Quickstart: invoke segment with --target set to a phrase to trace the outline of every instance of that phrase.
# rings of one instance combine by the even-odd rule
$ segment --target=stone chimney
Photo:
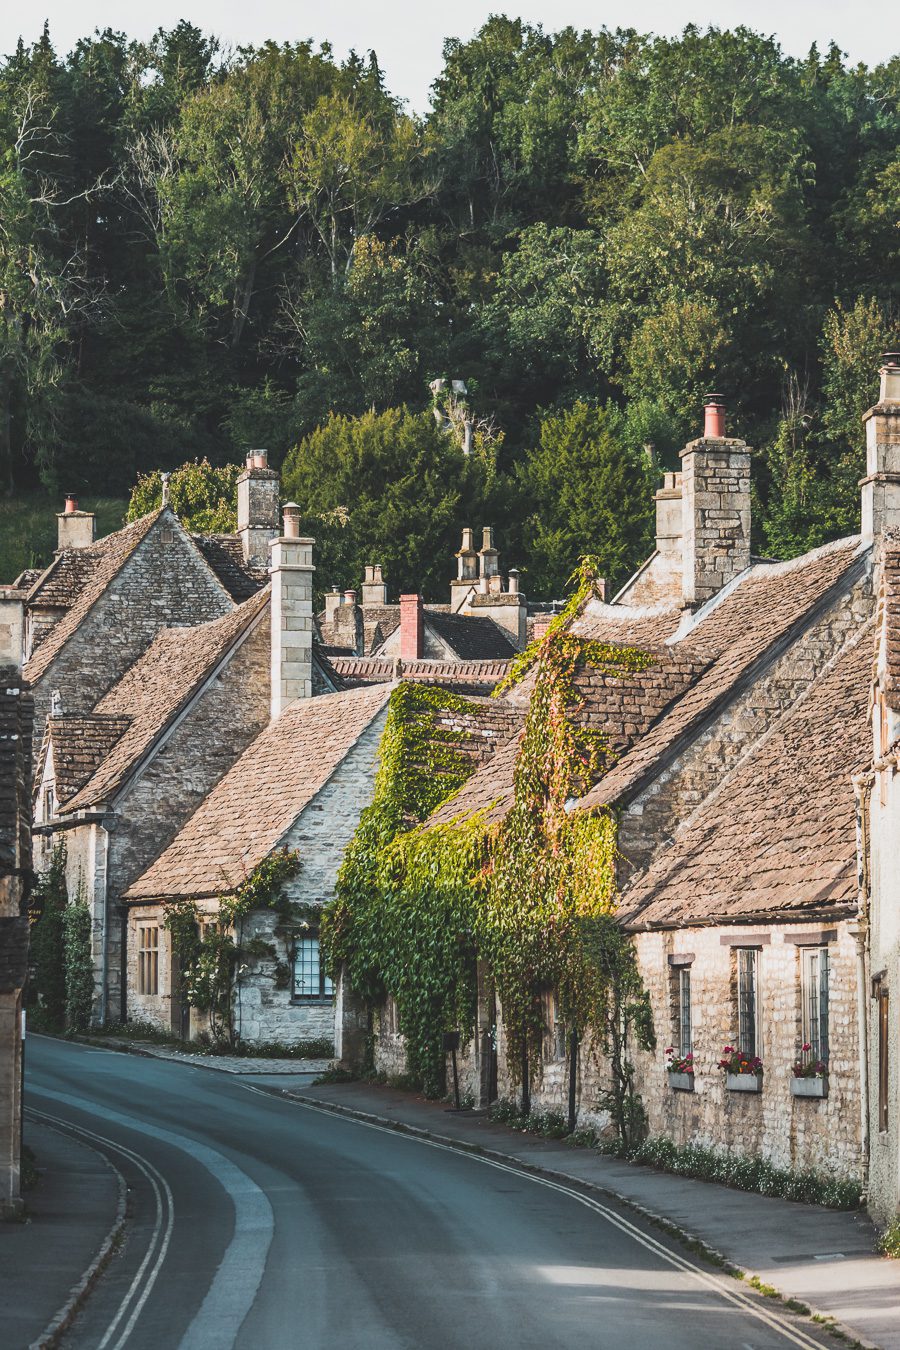
[[[313,539],[300,537],[299,529],[300,507],[293,502],[284,506],[283,534],[271,543],[271,718],[276,720],[290,703],[312,695],[313,611]]]
[[[460,551],[456,554],[457,562],[457,576],[451,583],[451,613],[459,612],[473,588],[477,585],[479,556],[474,547],[472,528],[464,528],[462,532],[462,541]]]
[[[237,479],[237,527],[246,564],[263,570],[268,566],[270,545],[278,537],[279,521],[280,475],[268,467],[268,452],[264,450],[252,450],[247,455],[245,468]]]
[[[499,551],[494,547],[493,526],[485,526],[483,530],[483,540],[482,547],[479,553],[479,575],[483,585],[479,588],[485,593],[501,592],[502,582],[499,571]]]
[[[880,370],[879,401],[863,415],[866,432],[866,476],[861,482],[862,495],[861,534],[864,543],[870,543],[887,528],[900,526],[900,352],[885,352]]]
[[[363,638],[364,630],[362,616],[357,601],[357,593],[353,590],[347,590],[342,597],[342,603],[335,609],[332,624],[333,639],[336,646],[347,648],[355,655],[362,655],[364,644]]]
[[[684,606],[697,608],[715,595],[750,564],[750,449],[744,441],[725,437],[725,407],[719,395],[709,395],[706,402],[704,436],[687,444],[682,454],[683,567],[682,590]]]
[[[682,515],[682,473],[665,472],[663,476],[663,485],[655,494],[656,514],[656,547],[659,553],[664,555],[681,565],[682,555],[683,520]]]
[[[333,586],[330,591],[325,596],[325,622],[329,625],[333,624],[336,613],[342,602],[342,595],[339,586]]]
[[[400,596],[400,659],[404,663],[421,660],[424,653],[424,613],[422,596],[418,594],[406,594]]]
[[[58,550],[86,548],[94,542],[95,534],[95,514],[78,510],[78,498],[69,492],[65,497],[64,511],[57,514],[58,526]]]
[[[369,606],[382,607],[387,606],[387,588],[384,582],[382,564],[366,565],[365,578],[362,588],[362,604],[364,608]]]

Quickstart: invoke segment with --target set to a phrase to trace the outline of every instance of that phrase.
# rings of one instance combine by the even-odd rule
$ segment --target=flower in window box
[[[728,1075],[755,1075],[759,1078],[763,1072],[763,1063],[760,1057],[747,1055],[738,1049],[727,1044],[723,1049],[723,1056],[719,1062],[719,1067]]]
[[[793,1078],[825,1078],[828,1073],[828,1061],[820,1058],[813,1058],[812,1053],[812,1047],[808,1042],[800,1047],[800,1051],[793,1067],[792,1074]]]
[[[694,1074],[693,1052],[681,1057],[672,1046],[665,1050],[667,1072],[677,1074]]]

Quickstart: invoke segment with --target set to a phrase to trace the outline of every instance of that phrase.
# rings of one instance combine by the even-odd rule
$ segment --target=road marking
[[[790,1343],[804,1350],[823,1350],[823,1343],[810,1337],[800,1328],[792,1326],[787,1320],[757,1304],[755,1300],[726,1284],[724,1278],[708,1272],[643,1232],[635,1225],[592,1197],[550,1179],[536,1175],[522,1168],[413,1134],[392,1128],[288,1097],[275,1097],[272,1093],[248,1084],[238,1084],[246,1091],[326,1116],[343,1118],[352,1124],[454,1154],[514,1175],[563,1194],[592,1210],[631,1239],[717,1294],[724,1300],[762,1322]]]
[[[87,1099],[31,1085],[31,1093],[95,1114],[102,1109],[104,1119],[174,1146],[199,1162],[225,1190],[234,1208],[234,1232],[202,1304],[180,1343],[180,1350],[199,1350],[214,1345],[222,1350],[232,1345],[256,1298],[274,1233],[273,1211],[265,1194],[248,1175],[222,1154],[187,1137],[116,1112]],[[142,1309],[149,1292],[147,1288],[138,1311]],[[120,1350],[122,1339],[110,1350]],[[127,1335],[132,1328],[133,1320],[125,1331]]]
[[[174,1200],[166,1179],[148,1159],[106,1137],[59,1117],[55,1117],[29,1106],[25,1109],[27,1115],[99,1144],[130,1160],[147,1178],[152,1187],[156,1204],[156,1220],[146,1253],[132,1282],[96,1350],[105,1350],[133,1299],[140,1289],[141,1283],[159,1241],[165,1216],[165,1231],[153,1267],[146,1276],[145,1284],[131,1316],[113,1350],[121,1350],[132,1330],[156,1282],[169,1247],[174,1220]]]

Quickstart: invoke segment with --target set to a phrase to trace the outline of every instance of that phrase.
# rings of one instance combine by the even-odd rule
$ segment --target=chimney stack
[[[339,586],[333,586],[330,591],[325,597],[325,623],[331,625],[334,621],[335,615],[342,602],[342,596]]]
[[[24,652],[24,592],[16,591],[12,588],[0,588],[0,667],[14,667],[17,671],[22,667]]]
[[[473,530],[467,527],[462,530],[462,541],[460,550],[456,553],[457,563],[457,577],[451,581],[451,613],[458,613],[466,602],[478,579],[479,556],[474,547]]]
[[[424,617],[422,596],[418,594],[406,594],[400,596],[400,658],[403,663],[421,660],[424,653]]]
[[[384,608],[387,604],[387,588],[384,582],[382,564],[366,565],[365,578],[362,588],[362,604],[364,608],[371,606]]]
[[[332,629],[335,645],[343,648],[347,648],[355,655],[363,655],[364,641],[364,630],[362,618],[357,602],[356,590],[347,590],[344,594],[341,602],[334,611]]]
[[[95,514],[78,510],[78,497],[72,493],[66,493],[64,511],[57,514],[58,526],[58,550],[86,548],[94,542],[95,532]]]
[[[487,593],[499,593],[502,588],[502,581],[499,570],[499,551],[494,547],[493,526],[485,526],[483,530],[483,541],[479,556],[480,578],[484,584],[480,589]]]
[[[682,453],[682,547],[683,561],[682,592],[684,606],[698,608],[715,595],[750,564],[750,449],[743,440],[724,438],[725,410],[721,396],[711,394],[706,401],[704,436],[689,443]],[[674,505],[670,527],[674,529]]]
[[[268,468],[268,451],[260,449],[247,453],[245,468],[237,479],[237,525],[245,563],[260,570],[268,565],[270,544],[278,537],[279,515],[280,478],[278,473]]]
[[[869,544],[887,528],[900,526],[900,351],[884,352],[880,372],[879,401],[863,415],[866,432],[866,477],[861,480],[862,496],[862,541]]]
[[[271,547],[271,718],[276,720],[290,703],[312,695],[313,611],[313,540],[299,536],[300,507],[293,502],[284,506],[283,534],[274,540]]]

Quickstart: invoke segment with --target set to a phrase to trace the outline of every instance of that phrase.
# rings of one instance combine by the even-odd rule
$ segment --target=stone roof
[[[240,602],[249,598],[268,583],[268,571],[251,568],[245,561],[240,537],[235,534],[207,534],[191,533],[191,538],[219,580],[235,601]]]
[[[806,621],[814,609],[864,567],[857,538],[832,543],[788,563],[755,566],[697,613],[670,643],[670,647],[708,667],[657,723],[579,803],[586,809],[619,801],[638,789],[685,740],[743,683],[752,679],[756,666],[789,641],[793,630]]]
[[[650,728],[664,709],[695,680],[704,667],[689,655],[664,648],[652,653],[652,664],[645,669],[616,672],[585,664],[574,680],[574,690],[580,702],[574,715],[579,722],[603,734],[607,750],[606,764],[611,763]],[[511,743],[497,753],[492,763],[479,770],[460,790],[451,803],[445,803],[431,819],[439,824],[454,818],[465,819],[493,804],[485,819],[500,820],[512,805],[514,769],[518,739],[517,735]],[[500,701],[524,716],[528,701],[511,697]]]
[[[126,715],[108,716],[92,714],[80,716],[51,716],[47,719],[40,758],[42,764],[48,752],[53,754],[54,782],[57,801],[60,805],[68,801],[88,782],[111,749],[128,730],[131,718]]]
[[[399,679],[438,684],[467,693],[490,692],[505,676],[509,668],[509,660],[459,661],[424,660],[403,663],[399,658],[373,656],[359,657],[344,656],[326,648],[330,667],[349,688],[364,684],[381,683]]]
[[[455,794],[446,801],[429,817],[426,828],[467,820],[482,812],[485,823],[502,820],[513,804],[514,771],[521,737],[521,726],[496,748],[491,758],[479,768]]]
[[[26,678],[32,685],[45,673],[56,656],[121,569],[162,514],[163,508],[147,515],[80,551],[84,558],[89,559],[89,569],[79,590],[73,593],[66,612],[33,654],[23,670]],[[43,583],[40,579],[32,594],[40,593]],[[73,578],[83,572],[72,570]],[[55,564],[51,564],[49,571],[53,571]]]
[[[125,894],[128,900],[215,896],[235,888],[275,848],[299,815],[325,784],[365,730],[386,705],[392,688],[379,685],[295,702],[253,742],[195,812],[174,841]]]
[[[683,614],[679,608],[642,607],[608,604],[591,597],[571,624],[572,634],[587,639],[622,646],[632,646],[642,650],[656,650],[676,632]]]
[[[771,920],[782,915],[803,919],[856,910],[856,807],[851,777],[871,761],[871,746],[868,713],[872,658],[872,624],[860,630],[855,640],[753,748],[675,836],[673,844],[623,893],[621,910],[628,928],[636,929]]]
[[[27,603],[31,606],[44,606],[54,608],[67,609],[74,603],[95,570],[102,562],[105,552],[102,546],[107,541],[101,540],[85,548],[60,550],[45,570],[37,572],[28,594]]]
[[[58,723],[86,723],[86,735],[94,725],[100,746],[104,722],[118,721],[124,724],[114,742],[109,740],[88,774],[76,786],[77,794],[65,802],[66,813],[85,809],[112,798],[173,719],[177,716],[227,653],[268,605],[268,588],[217,620],[191,627],[162,629],[145,653],[97,705],[91,717],[52,719]]]
[[[424,621],[440,639],[446,643],[461,661],[488,660],[510,660],[518,649],[501,627],[492,618],[457,614],[425,608]]]
[[[13,994],[24,987],[26,981],[29,939],[29,922],[27,916],[14,915],[0,918],[0,994]]]

